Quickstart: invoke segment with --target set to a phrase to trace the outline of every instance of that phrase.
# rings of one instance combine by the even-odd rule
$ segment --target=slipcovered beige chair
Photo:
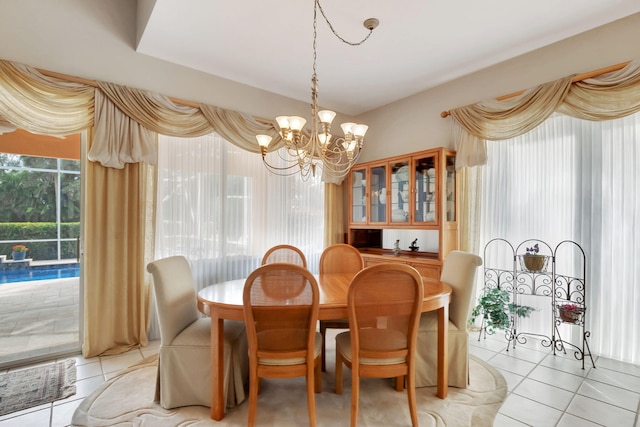
[[[328,246],[322,253],[319,263],[319,274],[332,273],[351,273],[355,274],[364,268],[364,261],[358,249],[351,245],[341,243]],[[348,319],[336,319],[334,320],[320,320],[320,332],[322,336],[322,371],[326,371],[326,328],[343,329],[349,329]]]
[[[211,373],[210,318],[200,318],[197,308],[197,300],[191,270],[187,260],[181,256],[174,256],[150,262],[146,268],[153,276],[154,289],[161,336],[155,399],[166,409],[184,406],[198,405],[210,407],[211,402]],[[244,322],[224,321],[224,371],[225,375],[224,390],[227,406],[234,406],[245,400],[244,387],[248,373],[248,346]]]
[[[306,268],[307,266],[306,258],[303,252],[298,248],[291,245],[283,244],[274,246],[267,250],[264,255],[261,264],[264,265],[274,263],[289,263],[299,265]]]
[[[451,251],[445,259],[441,276],[441,281],[448,283],[453,289],[452,298],[449,308],[449,320],[448,324],[449,342],[448,350],[449,362],[449,386],[467,388],[469,381],[469,357],[467,325],[474,295],[476,268],[482,264],[482,260],[479,256],[461,251]],[[416,387],[437,386],[437,312],[433,311],[421,314],[417,340],[416,369]]]

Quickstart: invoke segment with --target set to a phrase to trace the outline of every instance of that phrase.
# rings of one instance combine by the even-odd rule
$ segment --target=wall
[[[80,160],[81,150],[81,138],[80,134],[70,135],[64,138],[60,138],[49,136],[32,134],[19,128],[18,130],[0,135],[0,153],[8,153],[31,156],[68,159],[71,160]]]
[[[54,1],[22,0],[0,7],[0,58],[89,79],[106,81],[137,88],[145,89],[187,100],[206,103],[249,113],[260,117],[271,118],[288,111],[307,111],[308,102],[300,102],[136,53],[136,2],[129,0],[58,0]],[[640,13],[615,22],[412,96],[360,116],[353,120],[370,124],[361,161],[366,161],[450,144],[450,119],[439,118],[441,111],[520,90],[570,74],[589,71],[640,57]],[[337,123],[354,119],[340,114],[336,119]],[[151,7],[152,0],[147,0],[141,4],[142,9]]]

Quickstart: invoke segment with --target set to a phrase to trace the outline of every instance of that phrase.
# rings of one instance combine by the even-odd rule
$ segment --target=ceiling
[[[317,71],[319,83],[319,105],[354,116],[569,37],[640,11],[640,0],[542,0],[530,1],[506,0],[452,0],[436,2],[428,0],[322,0],[320,4],[337,33],[350,42],[360,41],[367,33],[362,21],[371,17],[379,18],[380,25],[366,42],[359,46],[349,46],[335,37],[319,11],[317,26]],[[137,52],[302,101],[310,101],[312,66],[313,0],[245,0],[223,1],[201,0],[156,0],[140,36]]]

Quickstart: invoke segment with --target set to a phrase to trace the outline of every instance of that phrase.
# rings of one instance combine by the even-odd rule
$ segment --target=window
[[[0,198],[4,206],[0,213],[0,221],[3,225],[0,247],[0,254],[8,254],[15,243],[23,243],[29,247],[29,257],[39,261],[48,260],[77,259],[77,240],[80,230],[80,162],[76,160],[69,160],[11,154],[0,154]]]
[[[299,247],[305,254],[311,270],[317,270],[317,264],[324,245],[324,186],[319,176],[304,182],[296,175],[285,177],[273,175],[266,170],[259,154],[247,152],[231,144],[216,134],[195,138],[180,138],[159,136],[158,181],[156,230],[156,258],[179,254],[186,256],[191,263],[198,289],[216,282],[245,277],[259,265],[263,254],[271,246],[286,243]]]
[[[621,119],[602,122],[590,122],[556,114],[533,131],[514,139],[488,143],[488,163],[482,170],[483,191],[481,204],[480,249],[492,238],[501,237],[515,244],[530,238],[546,241],[553,247],[565,239],[576,241],[585,251],[587,259],[587,294],[588,312],[586,330],[591,331],[590,345],[593,353],[634,363],[640,363],[640,343],[633,329],[640,321],[640,242],[640,113]],[[548,317],[541,313],[534,313],[528,322],[543,322]]]

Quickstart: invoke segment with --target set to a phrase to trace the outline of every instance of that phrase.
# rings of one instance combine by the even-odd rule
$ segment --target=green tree
[[[55,221],[56,203],[56,174],[44,172],[33,172],[22,170],[3,170],[0,176],[0,198],[4,201],[2,221],[7,222],[46,222]]]
[[[79,221],[80,209],[80,174],[54,172],[57,168],[57,159],[0,154],[0,199],[5,204],[0,212],[0,222],[56,222],[56,205],[59,175],[61,181],[60,196],[61,221],[67,222]],[[49,169],[53,171],[27,170],[22,168]],[[79,167],[78,163],[68,162],[64,164]]]

